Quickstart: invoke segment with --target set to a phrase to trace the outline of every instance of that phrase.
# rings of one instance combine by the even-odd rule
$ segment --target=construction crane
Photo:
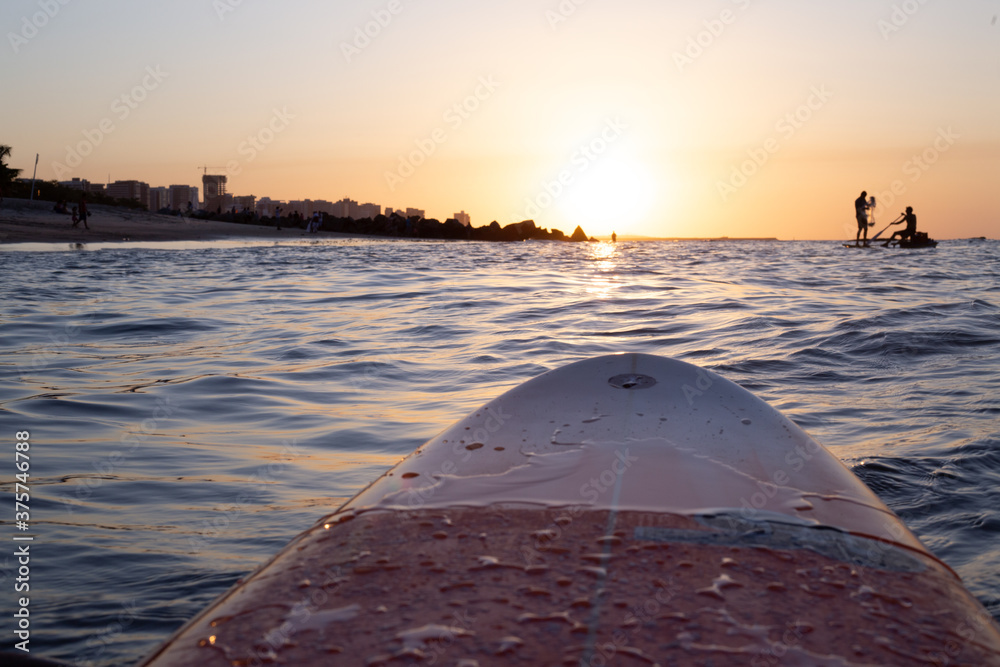
[[[205,175],[208,175],[208,170],[210,169],[214,171],[225,171],[228,169],[225,167],[217,167],[199,166],[198,169],[203,169]]]

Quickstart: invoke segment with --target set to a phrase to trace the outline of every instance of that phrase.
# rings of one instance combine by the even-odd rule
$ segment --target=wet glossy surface
[[[831,526],[861,535],[897,542],[918,550],[923,548],[874,494],[820,445],[778,412],[742,388],[697,366],[652,355],[626,354],[599,357],[554,370],[498,397],[429,442],[345,506],[352,511],[373,508],[406,510],[519,503],[545,507],[584,506],[590,509],[657,511],[691,515],[722,511],[752,519],[770,516],[804,524]]]
[[[835,243],[666,243],[591,245],[356,242],[297,247],[108,248],[93,252],[0,253],[0,427],[9,435],[25,428],[32,433],[32,517],[38,557],[32,564],[33,645],[39,654],[100,667],[133,663],[247,573],[444,428],[493,397],[547,370],[596,355],[626,351],[667,355],[703,365],[765,398],[843,460],[951,567],[994,614],[1000,610],[1000,243],[946,241],[931,251],[847,251]],[[0,555],[0,587],[10,592],[14,561]],[[10,491],[13,469],[0,469],[0,490]],[[9,538],[11,516],[0,521]]]
[[[913,568],[897,570],[821,556],[810,550],[773,549],[741,544],[745,532],[708,527],[686,516],[593,510],[424,510],[409,512],[376,511],[342,515],[295,542],[271,566],[202,617],[151,663],[154,667],[198,665],[225,667],[261,664],[444,665],[767,664],[817,666],[913,664],[1000,665],[1000,638],[988,615],[957,585],[954,576],[930,558],[910,556]],[[727,536],[728,544],[649,540],[649,535],[668,530]],[[896,548],[867,540],[869,550],[886,553]],[[292,576],[268,576],[273,571]]]

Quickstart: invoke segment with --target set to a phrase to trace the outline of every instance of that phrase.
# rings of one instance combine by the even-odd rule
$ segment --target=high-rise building
[[[311,203],[311,208],[312,212],[320,212],[331,216],[336,214],[336,206],[334,203],[324,200],[313,200]]]
[[[186,210],[189,202],[193,208],[198,208],[199,204],[198,197],[198,188],[186,185],[169,185],[170,197],[170,201],[169,206],[174,210]]]
[[[148,207],[149,203],[149,185],[143,182],[131,180],[119,181],[108,185],[106,193],[109,197],[116,199],[124,199],[137,201]]]
[[[210,175],[206,173],[203,177],[204,209],[210,212],[214,212],[226,209],[226,192],[227,176],[223,175]]]
[[[425,217],[425,211],[420,209],[410,208],[406,208],[406,218],[415,217],[422,219]]]
[[[148,195],[148,209],[154,213],[162,209],[171,209],[170,189],[167,187],[150,187]]]
[[[381,215],[382,211],[380,205],[370,203],[366,203],[357,206],[357,218],[360,219],[368,218],[373,219]]]
[[[292,200],[287,203],[286,213],[289,215],[296,213],[304,217],[309,217],[311,214],[311,202],[306,200]]]
[[[454,214],[454,219],[466,226],[471,226],[471,216],[463,211]]]
[[[348,198],[344,198],[335,204],[335,215],[339,217],[348,218],[358,218],[358,202],[355,201]]]
[[[90,192],[91,184],[88,180],[75,177],[68,181],[61,181],[59,184],[64,187],[85,192]]]
[[[273,217],[276,213],[276,209],[281,206],[284,211],[285,208],[280,201],[273,200],[268,197],[261,197],[256,204],[256,211],[259,216],[264,217]]]
[[[256,211],[256,197],[252,195],[247,196],[233,196],[233,204],[236,208],[238,212],[249,211]]]

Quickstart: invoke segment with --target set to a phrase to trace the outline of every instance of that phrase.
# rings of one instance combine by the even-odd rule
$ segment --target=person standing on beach
[[[79,222],[83,222],[86,229],[89,230],[89,226],[87,222],[89,215],[86,200],[86,194],[84,193],[81,197],[78,213],[79,219],[73,222],[72,227],[76,227]]]
[[[860,197],[855,200],[855,208],[858,227],[855,246],[859,245],[863,233],[864,245],[868,246],[867,232],[868,226],[867,210],[868,206],[866,198],[867,196],[867,191],[862,191]]]

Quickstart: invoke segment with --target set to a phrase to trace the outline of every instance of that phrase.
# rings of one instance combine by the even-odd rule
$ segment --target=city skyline
[[[317,211],[338,217],[348,217],[356,219],[374,218],[380,215],[390,216],[394,213],[406,217],[428,217],[425,210],[412,207],[395,208],[371,202],[360,203],[346,196],[336,201],[309,198],[297,200],[274,199],[268,196],[246,195],[225,192],[227,185],[225,175],[209,174],[203,173],[203,188],[182,184],[172,184],[168,186],[154,186],[146,182],[133,179],[110,181],[102,185],[77,176],[67,181],[56,181],[62,186],[84,192],[105,194],[116,199],[130,199],[147,205],[149,211],[156,212],[165,208],[181,211],[186,207],[178,202],[191,202],[195,210],[204,210],[210,212],[219,208],[225,213],[235,205],[240,212],[250,208],[266,218],[275,214],[274,206],[280,206],[285,213],[298,212],[306,217]],[[216,202],[200,198],[198,193],[210,191],[204,185],[207,179],[222,178],[224,183],[222,201]],[[455,219],[467,226],[471,226],[471,216],[463,210],[441,219]],[[31,179],[21,175],[20,180],[28,183]]]
[[[29,175],[39,153],[39,179],[60,181],[89,174],[121,174],[150,183],[189,183],[205,164],[227,174],[233,190],[292,202],[322,195],[328,183],[359,201],[405,203],[442,219],[460,207],[478,221],[535,219],[539,225],[569,231],[578,224],[596,235],[701,236],[854,237],[853,201],[863,189],[878,198],[875,219],[881,226],[912,205],[923,227],[938,237],[989,236],[1000,218],[1000,192],[993,185],[1000,166],[1000,88],[996,84],[1000,37],[995,0],[937,3],[915,0],[815,3],[741,0],[683,3],[514,0],[504,6],[443,0],[433,4],[378,0],[331,6],[295,0],[277,7],[223,0],[179,0],[168,13],[113,0],[96,9],[57,0],[13,0],[0,8],[8,42],[0,51],[9,103],[2,142],[15,148],[10,165]]]

